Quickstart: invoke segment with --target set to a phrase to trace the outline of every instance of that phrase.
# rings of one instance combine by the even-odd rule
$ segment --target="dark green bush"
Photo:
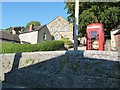
[[[15,44],[11,43],[1,43],[2,47],[1,45],[2,49],[0,50],[1,52],[2,53],[9,53],[24,52],[28,52],[43,51],[51,51],[60,50],[64,48],[64,42],[62,41],[44,41],[46,42],[42,42],[37,44],[17,44],[13,43]]]

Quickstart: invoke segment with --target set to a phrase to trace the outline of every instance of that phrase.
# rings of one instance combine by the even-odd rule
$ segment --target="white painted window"
[[[57,29],[58,27],[58,32],[61,31],[61,28],[59,24],[58,26]]]
[[[66,25],[65,24],[64,29],[67,33],[68,31],[68,26]]]
[[[54,32],[54,26],[51,26],[50,31],[53,32]]]

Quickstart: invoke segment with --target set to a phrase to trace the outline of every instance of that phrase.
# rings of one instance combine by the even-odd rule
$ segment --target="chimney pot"
[[[12,29],[12,34],[16,34],[16,31],[14,30],[14,26]]]
[[[29,27],[29,31],[32,31],[33,29],[33,25],[32,23]]]

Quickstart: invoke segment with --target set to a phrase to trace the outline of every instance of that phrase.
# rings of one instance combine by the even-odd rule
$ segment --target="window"
[[[60,18],[59,21],[61,20]]]
[[[97,31],[92,31],[91,34],[91,38],[95,38],[97,35]]]
[[[61,31],[60,25],[58,25],[58,31]]]
[[[43,40],[46,41],[46,33],[43,33]]]
[[[66,26],[68,25],[64,26],[64,29],[67,33],[68,31],[68,26]]]
[[[98,38],[98,36],[97,31],[92,31],[90,35],[91,35],[91,39],[93,40],[97,40]]]
[[[50,30],[52,31],[50,32],[54,32],[54,26],[51,26]]]
[[[62,37],[58,34],[55,35],[55,40],[60,40],[61,38]]]

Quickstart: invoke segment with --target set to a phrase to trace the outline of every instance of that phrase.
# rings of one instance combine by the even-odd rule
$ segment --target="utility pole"
[[[75,0],[75,13],[74,26],[74,50],[78,50],[78,27],[79,15],[79,0]]]

